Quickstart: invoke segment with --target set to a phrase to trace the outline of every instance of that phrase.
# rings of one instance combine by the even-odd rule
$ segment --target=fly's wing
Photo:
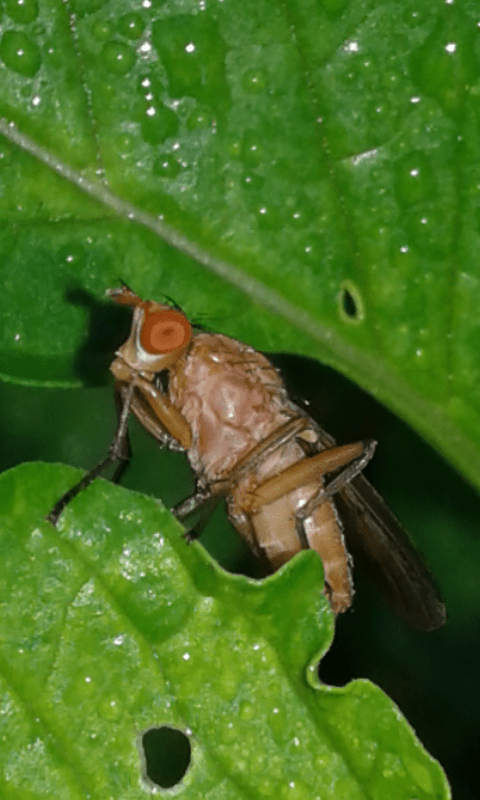
[[[376,491],[363,475],[359,475],[336,496],[335,501],[345,526],[345,534],[353,556],[359,559],[368,558],[368,571],[377,586],[399,615],[415,628],[426,631],[437,629],[445,623],[446,615],[445,606],[435,585],[434,579],[420,554],[414,547],[403,528]]]
[[[398,521],[377,492],[363,475],[358,475],[335,496],[335,502],[344,525],[347,542],[355,560],[365,563],[366,568],[374,583],[399,615],[415,628],[426,631],[437,629],[445,623],[446,615],[445,606],[435,585],[435,581],[423,559]],[[322,443],[328,448],[334,445],[334,439],[321,429],[320,434]]]

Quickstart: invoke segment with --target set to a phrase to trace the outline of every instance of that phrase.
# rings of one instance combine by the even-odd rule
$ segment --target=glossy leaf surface
[[[443,771],[423,749],[395,705],[369,681],[356,681],[339,690],[317,682],[316,657],[328,648],[332,635],[332,615],[322,593],[322,564],[314,553],[303,554],[266,582],[225,575],[198,545],[187,546],[177,523],[153,500],[98,481],[71,505],[57,530],[42,520],[52,502],[78,474],[52,465],[25,465],[0,476],[0,547],[4,556],[0,581],[2,604],[0,643],[1,714],[0,723],[2,798],[103,798],[116,795],[129,799],[144,797],[139,734],[152,727],[168,726],[185,732],[192,744],[191,761],[183,781],[175,786],[179,796],[227,798],[398,798],[449,798]],[[287,602],[278,604],[279,592]]]
[[[130,2],[12,3],[2,4],[0,51],[0,115],[4,117],[0,182],[1,313],[0,372],[11,381],[77,385],[86,379],[78,367],[78,353],[87,340],[91,361],[106,346],[105,306],[98,299],[119,275],[144,296],[172,295],[194,318],[208,313],[212,326],[262,349],[305,353],[337,367],[401,414],[479,485],[479,381],[478,154],[479,29],[476,3],[329,1],[302,0],[286,7],[272,0],[223,3],[146,3],[135,9]],[[13,141],[9,121],[38,148],[32,156]]]

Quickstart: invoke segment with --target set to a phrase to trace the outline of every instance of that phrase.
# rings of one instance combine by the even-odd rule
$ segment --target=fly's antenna
[[[205,333],[210,332],[211,332],[211,328],[208,327],[197,321],[193,320],[191,322],[193,328],[200,331]]]
[[[166,299],[168,303],[173,309],[182,313],[184,313],[182,308],[177,302],[167,295],[162,293],[162,296]]]
[[[219,332],[214,325],[215,319],[212,315],[202,314],[191,320],[192,327],[193,327],[203,332]]]
[[[123,288],[133,293],[135,293],[129,285],[123,279],[118,276],[117,275],[116,280],[122,287]]]

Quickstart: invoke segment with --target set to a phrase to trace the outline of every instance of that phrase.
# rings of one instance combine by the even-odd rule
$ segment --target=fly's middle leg
[[[194,494],[187,498],[171,510],[173,514],[180,522],[188,524],[188,520],[197,515],[197,518],[192,526],[187,528],[183,536],[189,543],[198,539],[201,535],[208,521],[220,499],[225,493],[214,493],[208,488],[202,488],[197,490]]]

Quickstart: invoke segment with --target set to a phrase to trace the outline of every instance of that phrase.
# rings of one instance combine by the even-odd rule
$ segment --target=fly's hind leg
[[[339,491],[357,475],[361,472],[372,457],[377,443],[371,439],[356,443],[329,448],[301,460],[260,484],[251,496],[250,503],[250,510],[254,512],[300,487],[313,482],[319,481],[319,492],[301,509],[305,518],[320,504]],[[341,469],[342,470],[329,484],[323,486],[323,476]]]
[[[372,457],[377,443],[369,440],[357,444],[362,447],[362,452],[352,460],[341,463],[343,455],[348,457],[348,450],[340,448],[332,448],[336,453],[330,452],[330,458],[334,457],[337,461],[336,467],[342,470],[325,486],[321,485],[316,493],[295,514],[295,527],[302,549],[314,548],[322,558],[325,576],[325,591],[335,615],[350,608],[353,596],[353,586],[351,576],[351,559],[346,549],[342,533],[342,527],[333,503],[328,502],[332,497],[361,472]],[[322,465],[322,456],[330,451],[324,451],[306,460]],[[307,536],[306,523],[308,517],[312,518],[313,525]]]
[[[294,512],[295,531],[302,549],[315,549],[322,559],[325,575],[326,592],[335,615],[346,610],[351,604],[353,593],[350,571],[350,561],[343,539],[341,525],[331,498],[361,472],[373,455],[376,443],[370,440],[342,446],[335,446],[305,457],[259,485],[249,498],[249,511],[253,514],[302,487],[309,486],[318,487],[308,501]],[[325,476],[331,473],[339,473],[325,486]],[[308,518],[312,518],[311,523],[307,524]]]
[[[347,448],[351,448],[351,445],[337,447],[322,451],[316,455],[308,458],[308,462],[317,465],[321,468],[323,460],[327,463],[327,456],[330,463],[322,475],[340,468],[344,466],[340,473],[326,485],[320,487],[318,491],[295,515],[296,524],[301,522],[303,530],[303,520],[307,519],[322,503],[331,498],[355,478],[365,467],[374,455],[376,444],[375,440],[365,440],[352,446],[362,447],[363,452],[352,460],[349,456]],[[341,463],[343,455],[343,450],[348,460]],[[336,466],[330,466],[335,458]],[[302,537],[297,529],[301,542]]]

